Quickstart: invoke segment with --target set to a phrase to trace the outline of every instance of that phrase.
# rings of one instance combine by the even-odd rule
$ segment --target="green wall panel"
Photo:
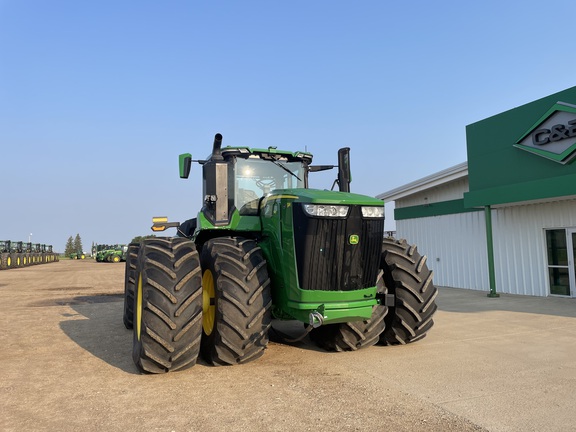
[[[466,127],[470,192],[465,194],[464,205],[468,207],[489,205],[549,198],[576,194],[576,163],[562,164],[514,146],[558,101],[576,105],[576,86],[566,90],[472,124]]]

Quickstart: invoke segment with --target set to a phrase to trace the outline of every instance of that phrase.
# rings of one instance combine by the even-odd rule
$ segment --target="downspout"
[[[494,261],[493,240],[492,225],[491,208],[489,204],[484,207],[485,219],[486,231],[487,245],[488,265],[489,279],[490,291],[487,296],[491,298],[496,298],[500,295],[496,292],[495,271]]]

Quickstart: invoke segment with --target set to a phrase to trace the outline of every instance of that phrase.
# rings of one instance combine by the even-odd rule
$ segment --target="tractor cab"
[[[0,241],[0,253],[7,253],[11,252],[11,241]]]
[[[13,241],[12,244],[12,252],[17,253],[22,253],[24,252],[23,247],[23,242],[21,241]]]
[[[250,155],[246,157],[231,156],[230,160],[233,165],[234,189],[234,205],[239,211],[239,215],[257,215],[260,198],[270,194],[272,190],[281,189],[305,188],[307,184],[307,164],[301,160],[290,160],[285,155],[269,153],[254,154],[251,150]]]
[[[203,167],[203,202],[202,213],[209,224],[215,227],[222,227],[232,225],[234,216],[254,216],[258,214],[259,200],[273,190],[282,189],[307,188],[307,176],[312,159],[312,155],[306,152],[293,152],[278,150],[274,146],[267,149],[253,149],[246,147],[231,147],[221,148],[222,142],[222,136],[217,134],[214,141],[212,153],[208,159],[203,161],[198,161]],[[188,178],[190,172],[192,159],[190,153],[180,155],[180,178]]]

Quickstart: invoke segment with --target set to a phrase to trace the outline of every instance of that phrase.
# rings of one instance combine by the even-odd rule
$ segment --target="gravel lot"
[[[174,431],[383,431],[574,430],[576,363],[575,302],[565,299],[528,299],[545,304],[544,313],[523,298],[487,299],[484,293],[441,288],[436,324],[427,338],[410,346],[370,348],[352,353],[329,353],[318,350],[307,340],[294,347],[272,341],[264,356],[255,362],[235,367],[210,367],[201,361],[189,370],[162,375],[140,375],[131,361],[132,334],[121,324],[124,265],[65,260],[55,263],[0,272],[0,341],[2,348],[0,352],[0,430],[119,431],[145,430]],[[277,327],[289,333],[301,330],[291,323],[277,323]],[[549,341],[547,332],[558,335],[554,344]],[[542,349],[534,348],[534,341],[543,341]],[[520,303],[522,311],[506,305]],[[489,333],[500,327],[497,337]],[[520,343],[522,351],[512,345]]]

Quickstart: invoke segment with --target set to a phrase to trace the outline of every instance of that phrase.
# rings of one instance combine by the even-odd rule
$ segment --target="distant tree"
[[[156,237],[153,235],[148,235],[146,236],[138,236],[133,238],[131,242],[132,243],[140,243],[146,238]]]
[[[73,247],[74,245],[74,251],[78,253],[82,253],[83,252],[83,248],[81,239],[79,234],[77,234],[74,240]]]
[[[74,247],[73,238],[71,235],[66,242],[65,250],[64,254],[67,256],[74,252]]]

